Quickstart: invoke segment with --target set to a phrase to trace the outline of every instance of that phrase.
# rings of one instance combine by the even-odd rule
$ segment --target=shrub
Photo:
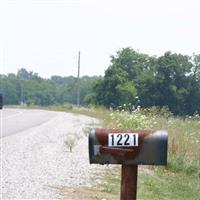
[[[69,135],[68,133],[67,139],[65,141],[65,146],[66,144],[69,149],[71,153],[76,144],[78,139],[79,139],[79,138],[78,134],[74,133],[75,134],[71,133]]]

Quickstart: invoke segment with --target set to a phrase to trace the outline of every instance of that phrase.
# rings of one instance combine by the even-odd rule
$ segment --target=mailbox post
[[[138,165],[167,165],[167,153],[168,135],[166,131],[140,130],[128,130],[106,129],[91,129],[89,133],[89,154],[90,164],[96,163],[97,164],[122,164],[121,181],[121,200],[135,200],[137,192],[137,179]]]
[[[138,169],[138,165],[122,165],[121,176],[121,198],[119,199],[124,200],[135,200],[137,195],[137,179]]]

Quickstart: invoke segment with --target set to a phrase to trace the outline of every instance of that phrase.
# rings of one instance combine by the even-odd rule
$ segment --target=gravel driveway
[[[0,146],[1,154],[1,199],[57,199],[62,198],[56,188],[63,186],[90,186],[92,182],[91,180],[95,172],[101,172],[105,167],[97,165],[90,165],[88,157],[88,141],[82,130],[86,125],[98,123],[96,119],[80,115],[69,114],[60,112],[56,117],[38,126],[13,135],[1,138],[1,148]],[[75,133],[77,143],[72,152],[70,152],[65,142],[69,138],[73,137]],[[99,181],[96,178],[95,181]]]

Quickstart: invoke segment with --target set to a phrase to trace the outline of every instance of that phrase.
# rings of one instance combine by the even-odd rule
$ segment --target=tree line
[[[37,105],[46,106],[56,104],[62,104],[67,103],[76,104],[77,94],[77,78],[71,76],[65,77],[57,76],[53,76],[49,79],[45,79],[39,76],[38,74],[31,71],[30,72],[23,68],[18,70],[17,74],[11,73],[7,75],[0,75],[0,91],[3,95],[4,100],[4,104],[11,105],[18,105],[22,102],[28,105]],[[93,88],[93,81],[101,77],[95,76],[91,77],[87,76],[80,77],[80,104],[85,105],[84,100],[87,94],[91,93]]]
[[[137,52],[131,48],[124,48],[116,52],[115,56],[111,56],[111,63],[105,72],[105,76],[96,82],[93,88],[94,92],[87,97],[88,103],[94,103],[97,105],[103,105],[107,107],[111,107],[116,108],[125,104],[129,107],[138,105],[144,108],[155,106],[162,108],[163,107],[167,107],[170,111],[176,115],[187,115],[200,114],[200,55],[196,55],[190,56],[168,52],[159,57],[149,55]]]
[[[84,75],[80,80],[80,105],[87,105],[91,104],[116,109],[123,105],[127,105],[131,109],[138,106],[145,108],[154,106],[162,108],[167,107],[170,111],[176,115],[187,115],[200,114],[200,55],[195,55],[190,56],[168,52],[161,56],[151,56],[138,52],[131,48],[123,48],[116,52],[116,54],[111,56],[111,63],[105,72],[104,77],[98,76],[89,77]],[[45,79],[41,77],[36,73],[28,71],[22,67],[17,74],[0,75],[0,93],[3,93],[5,104],[18,104],[22,101],[28,104],[47,106],[47,105],[69,103],[76,104],[77,90],[77,78],[72,76],[64,77],[54,75],[49,79]]]

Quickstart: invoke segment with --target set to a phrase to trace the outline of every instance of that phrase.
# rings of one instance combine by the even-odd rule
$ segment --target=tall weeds
[[[105,120],[105,127],[113,128],[132,129],[154,129],[156,130],[163,129],[167,130],[169,135],[168,148],[168,165],[166,169],[176,172],[182,172],[186,173],[190,175],[198,175],[200,178],[200,119],[198,116],[192,117],[188,117],[184,119],[179,118],[174,116],[166,109],[159,110],[155,108],[145,110],[137,110],[130,112],[124,111],[126,110],[111,112]]]

